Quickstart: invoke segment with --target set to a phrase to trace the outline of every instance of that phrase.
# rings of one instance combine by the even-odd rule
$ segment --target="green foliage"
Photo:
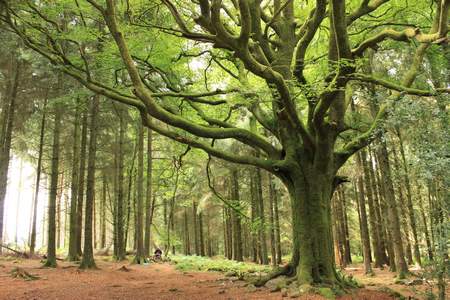
[[[210,258],[198,256],[172,256],[171,259],[176,265],[176,268],[183,271],[217,271],[226,273],[231,272],[237,275],[235,276],[242,277],[244,273],[266,272],[270,272],[270,266],[258,265],[253,263],[241,262],[234,261],[221,258],[220,257]]]

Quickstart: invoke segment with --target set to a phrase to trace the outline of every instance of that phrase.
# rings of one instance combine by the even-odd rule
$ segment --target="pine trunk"
[[[236,211],[232,210],[232,221],[233,243],[233,259],[239,261],[243,261],[243,257],[242,238],[241,233],[242,235],[241,222],[240,215]],[[240,210],[239,182],[238,181],[238,169],[233,169],[231,173],[231,197],[232,203],[236,210]]]
[[[46,110],[47,98],[45,98],[43,107],[42,112],[42,117],[41,122],[39,143],[38,158],[36,170],[36,178],[34,195],[33,199],[32,222],[31,226],[30,243],[30,257],[34,256],[36,244],[36,235],[37,227],[36,229],[37,215],[38,200],[40,185],[41,174],[42,168],[42,161],[44,141],[45,134],[46,118]]]
[[[142,125],[139,126],[138,141],[138,165],[137,188],[137,202],[136,209],[137,207],[136,215],[137,219],[136,226],[135,231],[136,229],[136,254],[134,259],[134,263],[140,264],[146,262],[144,248],[144,229],[143,225],[144,211],[143,203],[144,191],[143,185],[144,177],[144,129]]]
[[[51,163],[50,185],[48,205],[48,213],[47,220],[48,218],[47,251],[47,258],[44,266],[51,267],[56,267],[56,201],[58,189],[59,168],[60,140],[61,118],[62,114],[59,105],[55,109],[55,114],[53,134],[52,154]]]
[[[83,213],[84,199],[85,178],[86,170],[87,142],[88,132],[88,113],[85,111],[83,114],[82,122],[82,126],[80,156],[80,160],[78,176],[79,176],[78,181],[77,204],[77,224],[76,228],[77,232],[76,241],[77,254],[80,258],[82,254],[82,242],[81,244],[82,236]]]
[[[398,205],[396,201],[394,191],[387,149],[386,142],[382,139],[380,143],[379,152],[379,156],[380,168],[385,188],[386,188],[385,198],[388,212],[389,226],[390,235],[392,239],[395,256],[395,260],[396,268],[398,272],[399,278],[405,277],[409,269],[405,260],[403,247],[402,243],[399,216],[397,207]]]
[[[95,182],[96,160],[98,126],[99,102],[99,95],[94,95],[92,100],[90,112],[91,118],[89,128],[90,133],[88,161],[87,175],[86,198],[85,215],[84,238],[84,247],[83,255],[80,266],[81,269],[87,269],[96,268],[93,251],[93,209],[95,198]]]
[[[145,227],[144,234],[145,232],[144,248],[144,252],[145,256],[150,257],[151,241],[151,226],[153,219],[154,204],[153,202],[154,196],[153,198],[152,179],[152,132],[149,128],[147,131],[147,171],[146,186],[145,223]]]

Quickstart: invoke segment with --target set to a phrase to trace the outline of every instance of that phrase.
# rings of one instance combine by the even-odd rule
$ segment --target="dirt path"
[[[91,271],[78,271],[78,266],[67,262],[59,262],[58,269],[41,269],[41,263],[37,260],[6,261],[0,259],[0,299],[78,299],[82,300],[93,299],[197,299],[205,300],[216,299],[232,300],[243,299],[283,299],[281,292],[271,293],[265,288],[260,288],[253,291],[245,286],[245,282],[240,281],[232,282],[219,273],[209,272],[182,272],[175,269],[173,265],[165,264],[153,264],[144,266],[98,261],[99,270]],[[374,291],[360,290],[357,295],[344,297],[340,299],[381,300],[393,299],[385,294]],[[14,267],[20,267],[32,274],[41,277],[37,280],[27,281],[11,277],[10,272]],[[300,299],[315,300],[324,298],[318,296],[307,296]],[[118,270],[125,265],[127,270]]]

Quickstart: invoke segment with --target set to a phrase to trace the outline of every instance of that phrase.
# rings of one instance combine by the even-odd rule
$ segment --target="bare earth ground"
[[[0,258],[0,299],[78,299],[82,300],[93,299],[197,299],[205,300],[216,299],[232,300],[239,299],[283,299],[282,294],[278,292],[272,293],[266,288],[259,288],[254,291],[250,291],[243,281],[232,282],[221,273],[211,272],[184,272],[176,270],[174,266],[169,264],[131,265],[124,263],[106,262],[98,259],[97,264],[100,269],[91,271],[80,271],[77,265],[68,262],[58,261],[58,269],[41,268],[40,260],[7,260]],[[376,276],[377,285],[356,291],[354,295],[349,295],[338,299],[382,300],[395,299],[387,294],[377,291],[378,283],[393,282],[392,275],[387,272]],[[16,267],[23,268],[31,274],[39,276],[38,280],[28,281],[18,278],[12,278],[10,272]],[[305,300],[314,300],[325,299],[316,295],[299,298]],[[359,279],[360,270],[355,269],[351,272]],[[126,266],[127,271],[121,270],[122,266]],[[411,291],[408,295],[415,295]],[[396,286],[388,286],[394,289]]]

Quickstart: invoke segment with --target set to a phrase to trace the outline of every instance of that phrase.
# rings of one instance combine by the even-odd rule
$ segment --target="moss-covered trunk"
[[[290,174],[290,180],[285,182],[290,195],[293,215],[293,256],[292,263],[296,270],[297,277],[299,284],[326,283],[332,283],[336,281],[335,265],[333,249],[333,243],[331,231],[331,207],[330,203],[333,188],[332,185],[334,176],[324,173],[313,166],[307,170],[297,170]]]

